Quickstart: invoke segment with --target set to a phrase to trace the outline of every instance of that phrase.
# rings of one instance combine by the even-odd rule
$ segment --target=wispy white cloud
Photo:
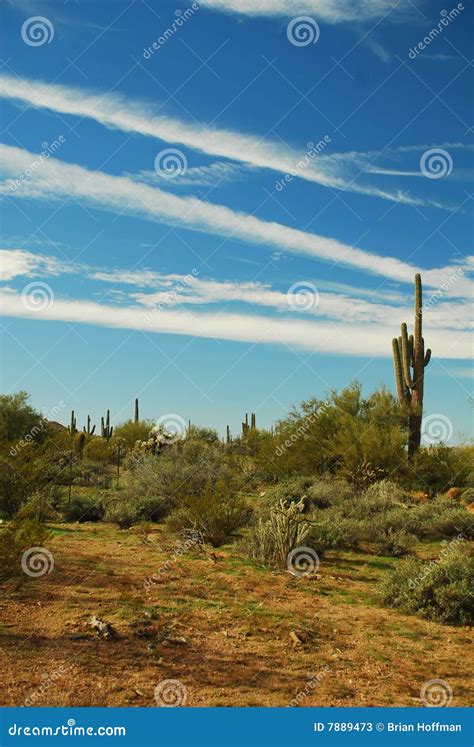
[[[145,268],[135,269],[110,269],[93,267],[86,265],[67,265],[56,259],[19,250],[0,250],[0,264],[14,268],[4,278],[8,280],[14,276],[43,277],[73,272],[91,280],[106,284],[100,292],[103,298],[112,298],[121,303],[138,304],[149,309],[162,309],[166,307],[207,306],[238,304],[248,306],[255,310],[272,310],[281,315],[300,315],[297,291],[279,290],[264,282],[220,280],[202,277],[195,269],[186,275],[175,273],[158,273]],[[344,285],[344,292],[333,292],[322,289],[325,284],[311,278],[309,295],[301,297],[307,302],[305,314],[307,318],[330,319],[346,323],[353,322],[367,324],[370,328],[380,324],[390,325],[395,335],[402,320],[408,320],[412,317],[411,300],[404,298],[401,303],[393,303],[381,293]],[[464,330],[469,328],[470,303],[463,301],[451,302],[441,295],[432,298],[428,292],[425,296],[425,328],[429,334],[434,329]],[[111,290],[106,288],[108,283],[114,285]]]
[[[34,277],[40,274],[53,275],[58,275],[70,271],[67,265],[57,259],[43,255],[36,254],[22,249],[0,249],[0,280],[7,281],[19,276],[26,277]]]
[[[391,11],[395,14],[413,10],[414,1],[404,0],[397,2],[393,0],[200,0],[200,5],[209,9],[253,16],[281,16],[290,17],[304,15],[313,15],[317,20],[321,20],[331,23],[371,20],[387,14]]]
[[[220,128],[209,127],[205,124],[192,124],[164,116],[156,116],[152,105],[111,94],[102,95],[84,90],[52,84],[48,85],[39,82],[22,80],[0,73],[0,97],[24,102],[33,107],[48,109],[59,113],[91,118],[105,126],[156,138],[170,143],[179,144],[212,156],[222,157],[251,166],[295,175],[299,178],[327,187],[344,190],[403,204],[446,208],[443,204],[437,201],[383,188],[375,184],[362,184],[359,178],[373,154],[342,153],[326,156],[321,154],[308,158],[306,145],[300,151],[294,147],[253,135]],[[189,180],[199,178],[201,169],[197,168],[175,182],[183,185]],[[230,165],[222,164],[217,178],[223,178],[223,169],[229,177]],[[206,173],[207,183],[212,183],[213,175]],[[329,133],[321,133],[321,143],[324,138]],[[202,167],[201,176],[205,173],[206,167]]]
[[[355,267],[359,270],[404,282],[412,282],[414,272],[421,269],[394,257],[388,257],[350,246],[336,240],[271,222],[190,196],[178,196],[134,181],[127,177],[110,175],[53,159],[40,160],[39,156],[12,146],[0,145],[0,154],[6,179],[0,186],[0,193],[43,200],[47,199],[66,200],[74,198],[87,204],[117,213],[125,212],[169,224],[279,249],[311,257]],[[454,269],[450,267],[424,271],[425,284],[436,288],[448,280]],[[473,283],[462,276],[451,290],[458,296],[472,292]],[[14,178],[23,171],[25,178],[21,180]],[[31,163],[40,163],[33,171]]]
[[[374,38],[373,33],[364,40],[366,45],[374,54],[378,59],[387,64],[392,58],[390,51]]]
[[[214,186],[218,183],[224,183],[241,179],[249,175],[249,166],[245,167],[239,164],[228,162],[215,162],[208,165],[188,168],[182,173],[177,172],[175,176],[171,179],[167,179],[155,171],[146,170],[138,172],[137,174],[127,174],[133,178],[142,181],[145,183],[157,186],[166,184],[167,188],[189,186]]]
[[[299,319],[284,319],[253,314],[219,313],[197,313],[166,308],[158,314],[144,313],[143,308],[116,306],[80,300],[63,300],[56,297],[52,304],[36,309],[22,302],[21,294],[0,291],[0,298],[3,315],[40,320],[50,320],[89,324],[98,326],[138,330],[164,334],[171,334],[236,341],[250,343],[269,343],[307,350],[359,356],[387,357],[391,355],[390,342],[393,331],[391,327],[381,323],[371,326],[369,335],[365,324],[306,321]],[[430,337],[430,342],[436,350],[438,358],[463,360],[469,358],[469,346],[466,341],[467,333],[453,335],[452,331],[434,330]]]

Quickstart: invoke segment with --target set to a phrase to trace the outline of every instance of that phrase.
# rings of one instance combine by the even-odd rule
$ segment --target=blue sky
[[[236,433],[245,412],[256,411],[258,425],[269,426],[297,402],[359,378],[367,391],[384,382],[393,389],[391,340],[405,319],[410,325],[414,272],[421,271],[424,283],[426,344],[434,350],[426,381],[425,413],[449,421],[450,442],[470,437],[472,376],[469,318],[472,295],[472,125],[471,6],[434,0],[352,2],[348,0],[204,0],[200,3],[49,0],[8,0],[2,3],[2,58],[0,72],[1,135],[3,391],[29,390],[34,404],[46,413],[62,401],[61,421],[75,408],[81,425],[89,412],[96,423],[107,407],[116,423],[133,414],[133,398],[140,397],[142,415],[155,419],[170,413],[224,430],[227,422]]]

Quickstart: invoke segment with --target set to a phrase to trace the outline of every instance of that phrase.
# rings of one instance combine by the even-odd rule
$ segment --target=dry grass
[[[305,706],[419,706],[420,686],[427,680],[438,678],[448,681],[454,692],[453,706],[469,705],[469,665],[464,650],[470,639],[470,630],[431,623],[381,607],[375,588],[394,560],[346,552],[324,559],[317,577],[295,578],[286,573],[266,572],[244,561],[232,546],[212,553],[196,548],[179,557],[174,556],[175,540],[157,527],[145,542],[142,530],[120,531],[105,524],[57,525],[49,549],[54,553],[55,569],[50,575],[25,583],[20,589],[5,588],[0,603],[0,664],[3,674],[1,705],[21,705],[63,666],[62,673],[37,699],[37,706],[155,706],[154,687],[165,678],[179,679],[188,688],[190,706],[287,706],[312,678],[322,673],[301,704]],[[120,636],[114,641],[98,640],[88,623],[94,614],[112,623]],[[171,558],[173,562],[147,590],[143,583]],[[295,644],[289,634],[296,630],[303,642]]]

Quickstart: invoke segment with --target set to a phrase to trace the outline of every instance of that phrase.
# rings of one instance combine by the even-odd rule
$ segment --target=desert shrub
[[[133,420],[129,420],[115,428],[113,440],[121,439],[121,442],[126,450],[130,450],[133,449],[137,441],[146,441],[154,425],[152,421],[140,421],[136,424]]]
[[[386,516],[386,523],[415,534],[420,539],[438,539],[449,538],[462,532],[467,538],[474,534],[474,516],[456,502],[441,498],[437,498],[425,504],[411,506],[401,514],[396,512],[389,512]]]
[[[474,535],[474,516],[462,507],[455,507],[457,508],[443,510],[433,517],[430,527],[430,534],[435,538],[448,538],[458,534],[462,534],[467,538],[472,538]]]
[[[376,543],[378,554],[383,556],[400,557],[409,554],[416,542],[416,537],[403,529],[395,529],[385,525],[380,527],[375,524],[371,526],[368,532],[368,540]]]
[[[474,503],[474,488],[469,487],[462,492],[461,499],[463,503],[468,504]]]
[[[85,444],[83,451],[83,456],[88,460],[103,465],[111,464],[114,460],[115,454],[110,442],[100,436],[94,436]]]
[[[200,427],[193,425],[189,428],[187,434],[187,439],[199,440],[209,444],[216,444],[220,442],[219,436],[216,430],[211,428]]]
[[[97,496],[73,496],[69,504],[65,505],[62,510],[63,519],[68,522],[97,522],[103,519],[105,512],[105,508],[103,499]]]
[[[29,464],[24,450],[14,457],[9,456],[9,449],[2,448],[0,451],[0,518],[7,519],[13,517],[30,495],[34,492],[34,488],[30,481],[28,473]]]
[[[62,498],[62,489],[55,484],[51,484],[30,496],[26,505],[32,514],[38,521],[43,523],[47,521],[57,520],[60,517],[59,510]]]
[[[474,559],[465,546],[458,547],[435,563],[428,563],[412,558],[400,561],[393,572],[384,580],[380,589],[384,602],[388,605],[402,610],[408,613],[417,613],[428,619],[448,623],[471,624],[474,616],[474,596],[472,590],[472,578],[474,574]]]
[[[199,496],[208,486],[215,487],[219,481],[227,484],[229,491],[234,492],[243,481],[243,477],[239,472],[238,467],[231,457],[227,456],[221,443],[212,444],[194,439],[187,439],[182,442],[172,444],[160,455],[145,454],[135,465],[133,472],[137,488],[142,494],[152,496],[158,492],[173,505],[184,493],[188,496]]]
[[[14,579],[20,582],[27,580],[28,576],[22,569],[21,562],[23,553],[30,548],[44,547],[50,536],[49,530],[36,517],[30,507],[25,507],[20,510],[15,518],[5,527],[0,529],[0,583]]]
[[[171,530],[188,534],[192,532],[200,535],[203,541],[217,547],[230,540],[238,529],[242,527],[249,521],[250,511],[244,500],[237,492],[233,492],[223,481],[214,486],[208,484],[199,495],[186,495],[179,500],[179,507],[169,516],[168,525]]]
[[[445,492],[450,488],[465,484],[472,466],[472,455],[470,458],[466,449],[439,445],[421,448],[408,464],[408,480],[411,487],[427,492],[432,496],[436,494]]]
[[[141,518],[140,506],[134,501],[125,499],[112,501],[107,507],[105,512],[104,519],[107,522],[117,524],[118,528],[125,529],[141,521],[142,517]]]
[[[148,495],[141,491],[139,486],[133,481],[113,496],[108,503],[105,511],[104,520],[108,522],[117,524],[121,528],[127,528],[137,523],[144,521],[161,521],[169,512],[173,505],[167,497],[158,494]]]
[[[113,479],[113,475],[108,466],[103,462],[85,458],[79,461],[75,469],[73,481],[75,485],[86,486],[91,486],[103,488],[109,488]]]
[[[304,543],[309,532],[309,524],[304,512],[305,507],[302,497],[298,502],[295,501],[288,503],[284,498],[272,506],[268,518],[259,517],[241,544],[241,548],[248,557],[258,564],[277,567],[285,567],[290,552]]]
[[[306,492],[309,508],[319,508],[323,509],[342,502],[351,500],[354,495],[354,488],[345,481],[341,479],[328,479],[317,480],[307,488]]]
[[[317,552],[320,558],[329,550],[344,549],[357,549],[361,538],[360,523],[358,520],[344,518],[330,509],[312,513],[309,517],[311,522],[306,540],[306,544],[311,547]]]

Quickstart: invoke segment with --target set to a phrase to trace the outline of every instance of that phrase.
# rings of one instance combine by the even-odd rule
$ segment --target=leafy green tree
[[[43,432],[41,415],[34,410],[28,403],[29,395],[24,390],[11,395],[0,395],[0,441],[8,441],[10,442],[27,438],[29,436],[28,441],[34,440],[39,441]]]
[[[114,429],[114,437],[117,438],[123,439],[122,442],[127,450],[132,450],[137,441],[146,441],[148,438],[153,425],[153,421],[142,421],[136,422],[132,420],[128,420]]]

